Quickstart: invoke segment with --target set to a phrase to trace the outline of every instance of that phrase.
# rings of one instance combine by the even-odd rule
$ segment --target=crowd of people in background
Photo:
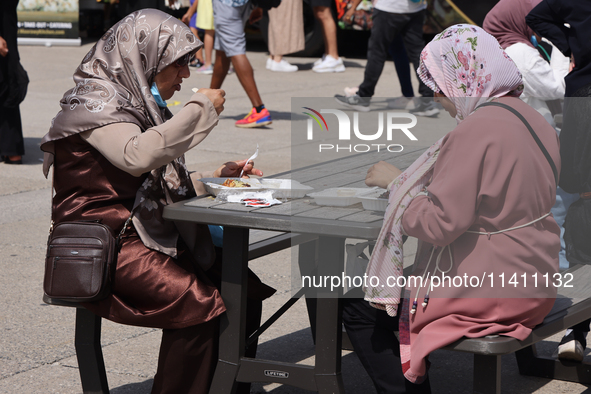
[[[256,86],[255,73],[245,53],[245,25],[257,22],[263,15],[268,21],[267,37],[269,56],[265,69],[275,72],[298,72],[298,66],[289,63],[283,56],[300,52],[305,49],[303,2],[294,0],[115,0],[103,0],[112,18],[122,17],[132,11],[144,8],[157,8],[179,16],[204,43],[204,48],[196,53],[190,64],[198,74],[212,75],[210,87],[215,88],[221,87],[226,75],[235,71],[252,105],[251,111],[242,119],[236,122],[236,126],[244,128],[269,126],[272,122],[271,114],[265,107]],[[374,2],[373,11],[373,26],[367,54],[368,62],[363,83],[355,88],[344,87],[346,96],[337,95],[336,100],[355,110],[367,111],[385,62],[390,55],[395,62],[397,74],[404,94],[388,102],[391,108],[411,110],[415,115],[435,117],[439,114],[439,108],[433,100],[431,91],[418,79],[418,90],[421,97],[415,99],[410,70],[418,67],[420,53],[424,45],[422,29],[425,16],[426,0],[382,0]],[[338,50],[337,25],[333,16],[333,0],[311,0],[309,5],[322,33],[324,48],[321,58],[313,62],[312,71],[318,73],[339,73],[347,70]],[[351,26],[361,0],[355,0],[350,2],[343,21]],[[229,21],[228,11],[240,11]],[[216,50],[215,60],[213,56],[214,45]],[[113,7],[119,10],[113,14]],[[217,56],[219,66],[216,72]],[[178,10],[186,10],[180,15]],[[225,50],[221,49],[225,41]],[[227,48],[231,44],[234,48]]]

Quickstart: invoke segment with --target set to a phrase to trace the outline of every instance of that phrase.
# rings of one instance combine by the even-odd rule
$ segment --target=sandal
[[[8,156],[1,156],[3,162],[4,160],[5,164],[22,164],[22,156],[18,156],[21,158],[17,159],[10,159],[10,157]]]

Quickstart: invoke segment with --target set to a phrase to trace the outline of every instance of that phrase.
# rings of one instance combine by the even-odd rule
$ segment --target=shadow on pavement
[[[127,384],[111,389],[110,392],[112,394],[143,394],[150,393],[153,383],[153,379],[149,379],[142,382],[137,383]]]

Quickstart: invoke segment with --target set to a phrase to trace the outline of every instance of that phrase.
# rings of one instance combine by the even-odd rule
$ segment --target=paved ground
[[[58,101],[66,90],[72,87],[71,75],[91,45],[79,47],[20,47],[22,62],[31,79],[28,96],[21,106],[27,152],[22,166],[0,165],[0,393],[81,393],[73,342],[74,309],[43,305],[41,300],[44,253],[50,216],[50,182],[42,176],[39,142],[59,108]],[[187,154],[190,169],[212,169],[227,159],[246,158],[260,144],[260,154],[256,164],[269,175],[291,169],[291,97],[331,97],[345,86],[354,86],[362,80],[365,60],[346,59],[347,72],[339,74],[317,74],[311,71],[313,58],[289,58],[302,70],[293,74],[279,74],[265,70],[266,54],[260,50],[248,52],[263,99],[275,121],[269,128],[246,130],[234,128],[233,123],[249,111],[250,105],[235,75],[229,76],[224,86],[227,92],[226,108],[219,125],[203,143]],[[103,322],[103,349],[112,393],[149,393],[152,384],[160,336],[159,330],[125,326]],[[260,357],[314,363],[313,346],[302,301],[261,337]],[[431,380],[434,393],[468,393],[471,388],[471,356],[437,350],[432,356]],[[264,281],[278,289],[278,294],[264,304],[266,317],[290,297],[291,252],[286,251],[251,262],[252,266]],[[583,385],[523,377],[518,374],[514,356],[503,358],[503,393],[582,393],[591,392]],[[372,385],[354,353],[344,352],[343,375],[348,394],[375,393]],[[419,140],[415,145],[426,146],[451,129],[454,123],[442,113],[437,120],[421,120],[417,129]],[[375,96],[392,97],[401,95],[392,64],[387,64]],[[209,76],[192,75],[174,99],[183,104],[190,96],[190,87],[209,86]],[[255,384],[253,393],[302,393],[306,391],[274,384]],[[552,353],[558,337],[541,345],[541,352]],[[378,108],[385,108],[384,99],[376,99]]]

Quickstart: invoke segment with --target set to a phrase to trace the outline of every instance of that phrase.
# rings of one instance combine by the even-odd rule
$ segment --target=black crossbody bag
[[[134,208],[116,239],[112,229],[99,221],[82,221],[62,222],[53,226],[53,214],[49,235],[45,262],[44,287],[45,294],[49,297],[75,302],[94,302],[105,298],[111,293],[111,285],[115,271],[121,239],[133,216],[135,210]]]

